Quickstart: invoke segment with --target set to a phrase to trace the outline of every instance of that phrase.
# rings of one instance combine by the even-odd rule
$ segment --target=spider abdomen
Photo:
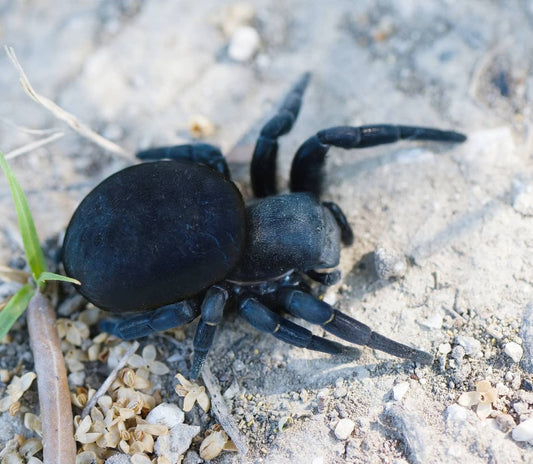
[[[244,206],[242,198],[234,184],[210,168],[184,161],[161,161],[132,166],[116,173],[99,184],[82,202],[73,216],[66,232],[63,249],[63,260],[67,274],[81,281],[80,293],[98,307],[115,312],[137,311],[155,308],[193,296],[226,276],[236,264],[241,256],[244,240]]]

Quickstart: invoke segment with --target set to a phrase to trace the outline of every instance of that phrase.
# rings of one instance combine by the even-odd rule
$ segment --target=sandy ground
[[[227,154],[238,185],[248,195],[249,146],[261,122],[272,115],[282,96],[304,70],[313,74],[297,126],[281,140],[280,184],[286,185],[291,157],[301,142],[324,127],[382,122],[432,126],[463,131],[469,138],[465,144],[404,143],[360,151],[330,150],[326,196],[340,204],[354,228],[356,244],[342,252],[343,283],[327,291],[326,300],[387,336],[435,353],[435,365],[425,369],[364,348],[357,359],[335,358],[290,347],[250,328],[230,314],[215,339],[212,370],[225,391],[232,383],[237,390],[228,405],[251,446],[247,457],[224,453],[217,462],[320,463],[524,463],[533,461],[533,445],[513,439],[511,429],[533,416],[533,183],[531,129],[533,3],[528,1],[372,1],[288,2],[249,1],[239,8],[229,1],[178,2],[127,0],[109,2],[9,1],[0,2],[1,41],[12,46],[36,89],[127,150],[191,141],[190,120],[200,115],[210,120],[216,131],[203,140],[219,146]],[[41,137],[24,129],[55,129],[67,134],[60,140],[11,162],[27,194],[41,238],[52,252],[78,202],[97,182],[129,163],[78,136],[25,95],[6,56],[0,56],[0,146],[4,154]],[[0,262],[20,267],[22,254],[16,219],[5,181],[0,182]],[[459,396],[485,378],[499,391],[490,417],[482,421],[473,410],[456,405]],[[391,281],[377,278],[372,267],[377,246],[403,257],[408,266],[402,278]],[[23,323],[13,335],[14,343],[0,347],[1,365],[12,370],[20,361],[26,370],[32,367]],[[251,25],[261,38],[254,55],[243,61],[232,59],[231,43],[237,23]],[[1,414],[0,447],[17,431],[28,434],[17,419]],[[150,338],[169,357],[177,347],[160,337]],[[346,439],[334,431],[342,418],[355,427]],[[1,284],[2,299],[14,290],[12,284]],[[185,462],[201,462],[192,447]],[[246,133],[244,148],[229,152]],[[191,414],[188,422],[210,423]],[[169,399],[177,400],[168,377]],[[252,10],[247,20],[238,17],[242,11]],[[172,366],[187,371],[184,360]],[[183,354],[190,351],[190,341],[184,343]]]

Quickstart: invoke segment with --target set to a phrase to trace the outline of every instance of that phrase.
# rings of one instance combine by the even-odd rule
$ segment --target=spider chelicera
[[[290,91],[276,114],[262,127],[251,162],[251,182],[256,199],[246,204],[233,181],[224,157],[218,148],[205,144],[191,144],[150,149],[137,154],[140,159],[154,161],[128,167],[107,178],[85,197],[72,217],[64,238],[63,261],[67,275],[81,281],[78,291],[96,306],[120,316],[101,323],[102,329],[124,339],[131,339],[185,324],[200,316],[194,340],[194,351],[190,377],[196,380],[206,358],[229,297],[236,301],[241,316],[254,327],[292,345],[333,354],[341,353],[347,347],[314,334],[282,316],[285,312],[321,327],[337,337],[354,344],[363,345],[421,363],[432,363],[432,354],[399,343],[372,331],[368,326],[344,314],[313,295],[310,281],[332,286],[340,280],[340,272],[334,269],[339,263],[341,245],[351,245],[354,239],[353,232],[340,207],[335,203],[321,201],[326,155],[330,147],[361,148],[396,142],[401,139],[461,142],[467,138],[460,133],[429,128],[397,125],[340,126],[321,130],[303,143],[294,157],[290,174],[290,193],[277,194],[276,179],[277,139],[290,131],[298,115],[310,74],[304,74]]]

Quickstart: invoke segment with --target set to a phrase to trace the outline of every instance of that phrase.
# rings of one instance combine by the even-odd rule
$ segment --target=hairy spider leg
[[[310,73],[305,73],[300,78],[287,95],[278,111],[263,127],[257,140],[251,163],[251,183],[255,197],[262,197],[277,194],[276,181],[276,172],[278,145],[277,139],[291,130],[297,118],[302,102],[302,98],[308,84],[310,77]]]
[[[197,144],[186,144],[174,146],[158,147],[138,152],[136,155],[140,160],[159,160],[163,159],[178,160],[184,160],[208,166],[222,174],[226,179],[230,180],[230,172],[225,158],[218,147],[208,144],[199,143]]]
[[[299,347],[331,354],[338,354],[350,349],[340,344],[314,335],[308,330],[284,318],[264,305],[255,298],[250,295],[243,295],[240,301],[239,314],[249,323],[258,330],[271,334],[275,337],[284,342]]]
[[[288,312],[311,323],[321,325],[325,330],[342,339],[358,345],[368,346],[401,358],[409,359],[422,364],[431,364],[434,358],[430,353],[410,347],[390,339],[382,335],[372,331],[370,327],[346,315],[324,302],[309,294],[295,289],[286,288],[279,291],[280,302]]]
[[[190,375],[191,380],[197,379],[204,364],[207,357],[208,352],[212,345],[217,325],[222,321],[224,308],[228,299],[228,293],[227,289],[220,286],[212,286],[207,291],[201,306],[201,317],[198,323],[193,344],[193,360]]]
[[[466,135],[452,131],[447,131],[431,128],[395,125],[369,125],[360,127],[342,126],[334,127],[323,130],[306,140],[300,147],[294,157],[291,168],[290,177],[290,188],[292,192],[304,191],[313,193],[318,197],[322,195],[324,174],[323,169],[327,152],[331,146],[341,147],[346,149],[363,148],[396,142],[400,140],[423,140],[449,142],[465,142]]]
[[[190,322],[197,317],[200,313],[197,303],[193,300],[184,300],[179,302],[161,307],[153,310],[126,316],[119,319],[114,319],[104,320],[100,322],[100,328],[101,330],[125,340],[131,340],[146,336],[152,333],[162,331],[181,326]]]

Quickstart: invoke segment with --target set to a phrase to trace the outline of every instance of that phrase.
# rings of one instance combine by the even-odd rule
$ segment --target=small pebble
[[[529,408],[528,404],[524,402],[516,402],[514,403],[513,404],[513,408],[515,412],[519,415],[520,415],[524,414],[528,412]]]
[[[161,456],[170,457],[171,461],[178,462],[179,457],[185,453],[189,448],[194,437],[200,433],[201,428],[198,426],[193,426],[185,424],[176,424],[171,430],[169,434],[159,436],[156,441],[154,447],[154,451],[157,456]]]
[[[159,424],[164,425],[170,429],[178,425],[183,423],[185,417],[184,413],[177,405],[169,403],[161,403],[150,411],[146,417],[146,421],[151,424]]]
[[[404,397],[409,388],[409,383],[407,382],[401,382],[393,387],[393,396],[394,400],[399,401]]]
[[[396,279],[403,277],[405,275],[407,268],[406,256],[394,249],[382,246],[377,246],[374,252],[374,262],[375,268],[378,278],[383,280]]]
[[[456,336],[456,342],[465,349],[465,354],[473,358],[480,357],[481,353],[481,343],[476,339],[472,337],[468,336]]]
[[[526,379],[522,379],[521,385],[521,389],[522,389],[528,392],[532,392],[533,390],[533,383],[530,381]]]
[[[199,456],[197,452],[193,451],[188,451],[185,456],[183,460],[183,464],[199,464],[205,461]]]
[[[336,437],[340,440],[346,440],[350,436],[353,431],[355,427],[355,423],[353,420],[346,418],[340,420],[335,428],[334,432]]]
[[[435,313],[428,318],[419,322],[421,326],[431,329],[441,329],[443,324],[443,315],[440,313]]]
[[[457,404],[452,404],[446,408],[446,420],[451,422],[458,423],[465,423],[467,419],[468,415],[468,409],[464,408]]]
[[[238,360],[235,360],[232,366],[234,370],[238,372],[242,371],[245,367],[244,363],[240,360],[236,359]]]
[[[105,460],[105,464],[131,464],[131,460],[129,455],[123,454],[116,454],[112,456]]]
[[[516,427],[512,431],[512,438],[516,441],[528,441],[533,440],[533,417],[522,422]]]
[[[196,138],[203,138],[208,137],[214,134],[215,128],[213,124],[209,119],[202,115],[195,115],[190,118],[189,123],[189,131],[192,136]]]
[[[228,54],[234,61],[244,62],[250,60],[255,54],[258,51],[260,43],[260,38],[258,33],[252,26],[240,26],[235,31],[230,41],[228,50]]]
[[[510,431],[515,428],[516,424],[512,416],[508,414],[501,414],[496,417],[496,421],[500,429],[501,430],[505,433],[509,432]]]
[[[84,385],[86,376],[86,373],[83,371],[76,371],[78,372],[73,372],[68,375],[68,379],[69,385],[74,386],[80,386]]]
[[[451,356],[455,361],[459,367],[463,362],[463,359],[466,353],[465,349],[462,346],[458,345],[452,349]]]
[[[336,399],[345,397],[347,395],[348,391],[345,387],[340,387],[335,389],[333,395]]]
[[[510,342],[506,344],[504,348],[504,352],[514,361],[512,362],[518,363],[521,359],[523,355],[523,348],[518,344],[514,342]]]
[[[450,343],[444,343],[440,345],[439,344],[438,350],[440,355],[445,355],[451,352],[451,348],[452,350]]]

